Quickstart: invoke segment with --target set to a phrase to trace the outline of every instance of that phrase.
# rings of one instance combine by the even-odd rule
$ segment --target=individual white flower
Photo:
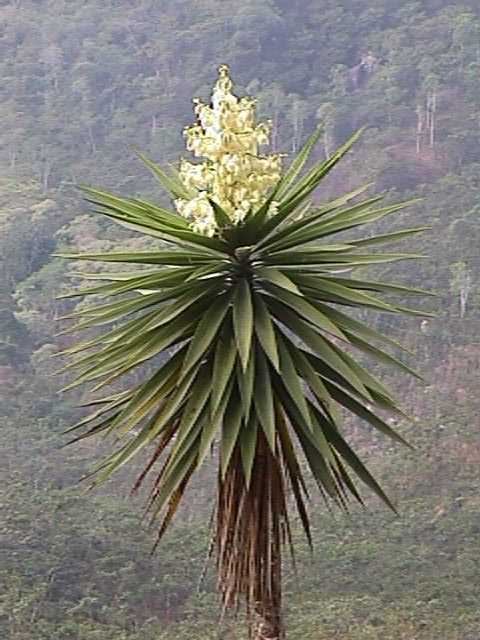
[[[270,203],[270,204],[268,208],[268,214],[271,218],[272,217],[278,213],[279,202],[274,200]]]

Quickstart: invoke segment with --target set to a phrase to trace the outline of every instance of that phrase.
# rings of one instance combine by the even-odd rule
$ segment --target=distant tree
[[[471,274],[467,268],[466,263],[461,261],[455,263],[450,266],[452,276],[450,284],[451,290],[454,295],[458,295],[460,306],[460,318],[464,317],[466,312],[469,296],[472,290],[472,281]]]

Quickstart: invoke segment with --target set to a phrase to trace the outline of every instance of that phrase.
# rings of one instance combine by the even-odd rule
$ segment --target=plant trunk
[[[278,612],[272,611],[263,611],[263,615],[259,614],[257,618],[254,640],[281,640],[285,637]]]
[[[250,483],[246,484],[241,453],[239,447],[234,453],[224,479],[219,478],[219,496],[215,542],[217,554],[218,584],[225,608],[236,608],[241,598],[245,601],[254,640],[283,640],[284,636],[281,615],[281,562],[282,548],[289,531],[285,490],[285,481],[280,461],[272,452],[261,430],[258,436]]]

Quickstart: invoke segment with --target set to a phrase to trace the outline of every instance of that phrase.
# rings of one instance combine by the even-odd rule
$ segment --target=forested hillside
[[[81,182],[162,201],[165,195],[134,154],[133,145],[157,162],[174,162],[183,152],[182,128],[192,122],[192,96],[206,97],[220,63],[229,63],[240,92],[258,96],[260,116],[273,119],[273,150],[293,155],[319,121],[324,125],[316,156],[325,158],[357,128],[367,127],[360,141],[316,197],[318,201],[369,181],[389,199],[422,198],[404,213],[377,226],[380,230],[429,225],[433,227],[407,247],[430,258],[375,270],[375,275],[437,291],[438,297],[428,305],[438,316],[428,320],[377,315],[374,322],[415,352],[410,361],[425,376],[426,384],[382,372],[416,422],[397,427],[417,447],[414,452],[378,439],[359,421],[345,426],[396,503],[402,516],[394,518],[372,499],[366,512],[355,507],[348,517],[315,504],[315,556],[301,549],[297,575],[287,566],[286,603],[291,640],[356,639],[478,640],[480,631],[478,549],[480,529],[479,463],[480,307],[480,7],[477,0],[426,0],[401,3],[391,0],[177,0],[168,3],[151,0],[5,0],[0,3],[0,166],[0,453],[0,637],[10,640],[156,640],[170,638],[245,638],[233,620],[226,620],[220,637],[211,572],[201,581],[207,554],[212,468],[207,464],[174,530],[152,558],[149,554],[155,535],[140,524],[142,500],[127,498],[132,478],[126,473],[97,493],[82,495],[75,485],[99,453],[90,442],[62,448],[68,438],[61,434],[80,414],[81,393],[58,394],[68,377],[51,375],[60,365],[52,355],[71,342],[72,335],[54,336],[65,326],[55,320],[82,302],[59,299],[80,267],[52,257],[54,251],[98,251],[117,247],[144,248],[146,241],[90,215],[75,186]]]

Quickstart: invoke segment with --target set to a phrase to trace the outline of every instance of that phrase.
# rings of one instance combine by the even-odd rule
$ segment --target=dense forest
[[[240,92],[258,96],[260,116],[273,119],[273,149],[292,156],[319,121],[324,125],[316,156],[327,156],[357,128],[366,127],[361,140],[315,198],[322,199],[370,181],[390,199],[422,198],[393,222],[388,218],[378,228],[431,225],[431,230],[410,242],[409,248],[429,258],[375,269],[376,275],[434,290],[438,295],[430,305],[437,317],[427,320],[379,315],[371,320],[412,349],[411,363],[423,372],[425,384],[381,371],[416,422],[397,426],[415,447],[413,452],[378,438],[359,421],[346,424],[354,441],[399,508],[400,518],[391,515],[374,499],[345,517],[314,501],[314,556],[299,538],[298,570],[286,565],[286,608],[290,639],[477,640],[480,629],[478,547],[480,528],[479,462],[480,308],[479,198],[480,174],[480,8],[477,0],[425,0],[400,3],[389,0],[183,0],[163,4],[152,0],[5,0],[0,3],[0,110],[3,126],[0,142],[0,391],[2,426],[0,441],[0,636],[9,640],[145,640],[201,638],[244,638],[242,627],[229,617],[219,626],[213,575],[207,562],[213,469],[207,463],[172,531],[152,557],[149,552],[156,535],[141,523],[142,499],[130,499],[131,472],[124,472],[101,490],[85,495],[77,485],[105,444],[87,442],[64,448],[68,438],[61,433],[81,414],[82,393],[58,394],[67,377],[53,374],[60,367],[53,355],[72,340],[56,319],[83,303],[57,299],[83,268],[52,257],[53,252],[145,247],[145,241],[90,215],[76,188],[79,182],[162,201],[165,196],[131,150],[134,145],[157,162],[173,162],[184,152],[181,130],[192,121],[192,96],[206,97],[219,63],[229,63]]]

